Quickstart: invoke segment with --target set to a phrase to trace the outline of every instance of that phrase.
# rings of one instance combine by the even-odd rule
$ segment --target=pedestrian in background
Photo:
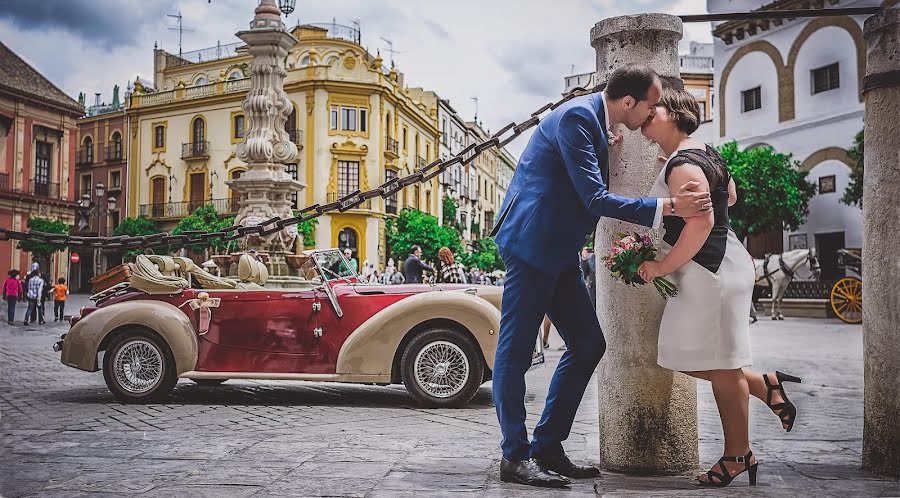
[[[419,245],[413,245],[411,248],[411,253],[404,265],[404,277],[406,282],[411,283],[423,283],[423,272],[428,271],[435,274],[435,269],[421,261],[422,250]]]
[[[54,302],[54,322],[63,321],[64,316],[64,312],[67,296],[69,293],[65,278],[58,278],[57,285],[53,286]]]
[[[447,247],[441,247],[438,252],[438,258],[440,262],[440,267],[439,282],[444,283],[466,284],[466,277],[464,271],[460,265],[455,262],[453,252]]]
[[[41,278],[44,283],[39,306],[39,323],[41,324],[45,323],[45,319],[46,303],[52,299],[53,299],[53,287],[51,284],[50,276],[42,273]]]
[[[28,325],[29,321],[33,322],[39,320],[40,303],[44,290],[44,281],[40,274],[40,270],[33,270],[26,280],[26,297],[28,301],[28,306],[24,321],[24,325]],[[40,323],[43,324],[42,318]]]
[[[7,302],[8,318],[8,324],[13,325],[15,316],[15,306],[22,293],[21,283],[18,277],[19,275],[19,271],[13,269],[8,272],[8,276],[3,285],[3,299]]]
[[[584,279],[590,298],[592,305],[596,311],[596,264],[595,255],[593,251],[587,247],[583,247],[581,255],[580,264]]]

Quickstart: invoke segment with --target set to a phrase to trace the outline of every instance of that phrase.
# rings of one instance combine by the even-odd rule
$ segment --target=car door
[[[219,306],[213,309],[209,331],[201,337],[199,367],[206,371],[273,372],[304,372],[307,364],[318,354],[319,341],[316,336],[318,299],[314,290],[284,291],[209,292],[211,296],[220,298]]]

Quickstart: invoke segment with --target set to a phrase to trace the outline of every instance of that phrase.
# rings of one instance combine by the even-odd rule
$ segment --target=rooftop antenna
[[[387,43],[388,47],[385,50],[389,53],[390,53],[391,58],[391,62],[392,68],[394,65],[394,54],[404,53],[393,49],[393,41],[384,37],[380,37],[383,41]]]
[[[573,63],[571,66],[571,70],[570,75],[574,75],[575,73],[575,66]]]
[[[477,123],[478,119],[478,97],[473,96],[469,98],[474,101],[475,107],[474,121]]]
[[[176,14],[167,14],[167,16],[178,20],[177,21],[178,27],[169,27],[168,29],[171,31],[178,31],[179,35],[179,44],[178,42],[179,49],[178,56],[181,57],[182,55],[182,44],[183,32],[192,32],[195,30],[193,28],[185,27],[183,25],[183,17],[179,10]]]

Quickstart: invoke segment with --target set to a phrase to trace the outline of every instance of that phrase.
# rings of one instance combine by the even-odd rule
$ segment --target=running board
[[[391,384],[390,375],[358,374],[324,374],[302,373],[269,373],[247,372],[211,372],[189,371],[179,375],[179,378],[200,379],[243,379],[266,380],[284,380],[326,382],[358,383],[367,384]]]

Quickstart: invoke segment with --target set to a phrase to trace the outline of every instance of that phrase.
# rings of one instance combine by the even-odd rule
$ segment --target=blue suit
[[[501,446],[504,457],[510,460],[524,460],[535,454],[562,453],[562,441],[567,438],[588,381],[605,351],[606,344],[581,273],[579,254],[588,234],[594,230],[601,215],[652,227],[658,202],[653,198],[628,198],[608,192],[608,152],[604,105],[601,94],[595,93],[572,99],[549,114],[536,129],[521,157],[501,209],[494,232],[507,272],[503,295],[501,322],[493,374],[493,396],[503,436]],[[529,443],[525,426],[524,375],[530,365],[532,351],[544,313],[550,317],[567,346],[552,379],[544,411]]]

